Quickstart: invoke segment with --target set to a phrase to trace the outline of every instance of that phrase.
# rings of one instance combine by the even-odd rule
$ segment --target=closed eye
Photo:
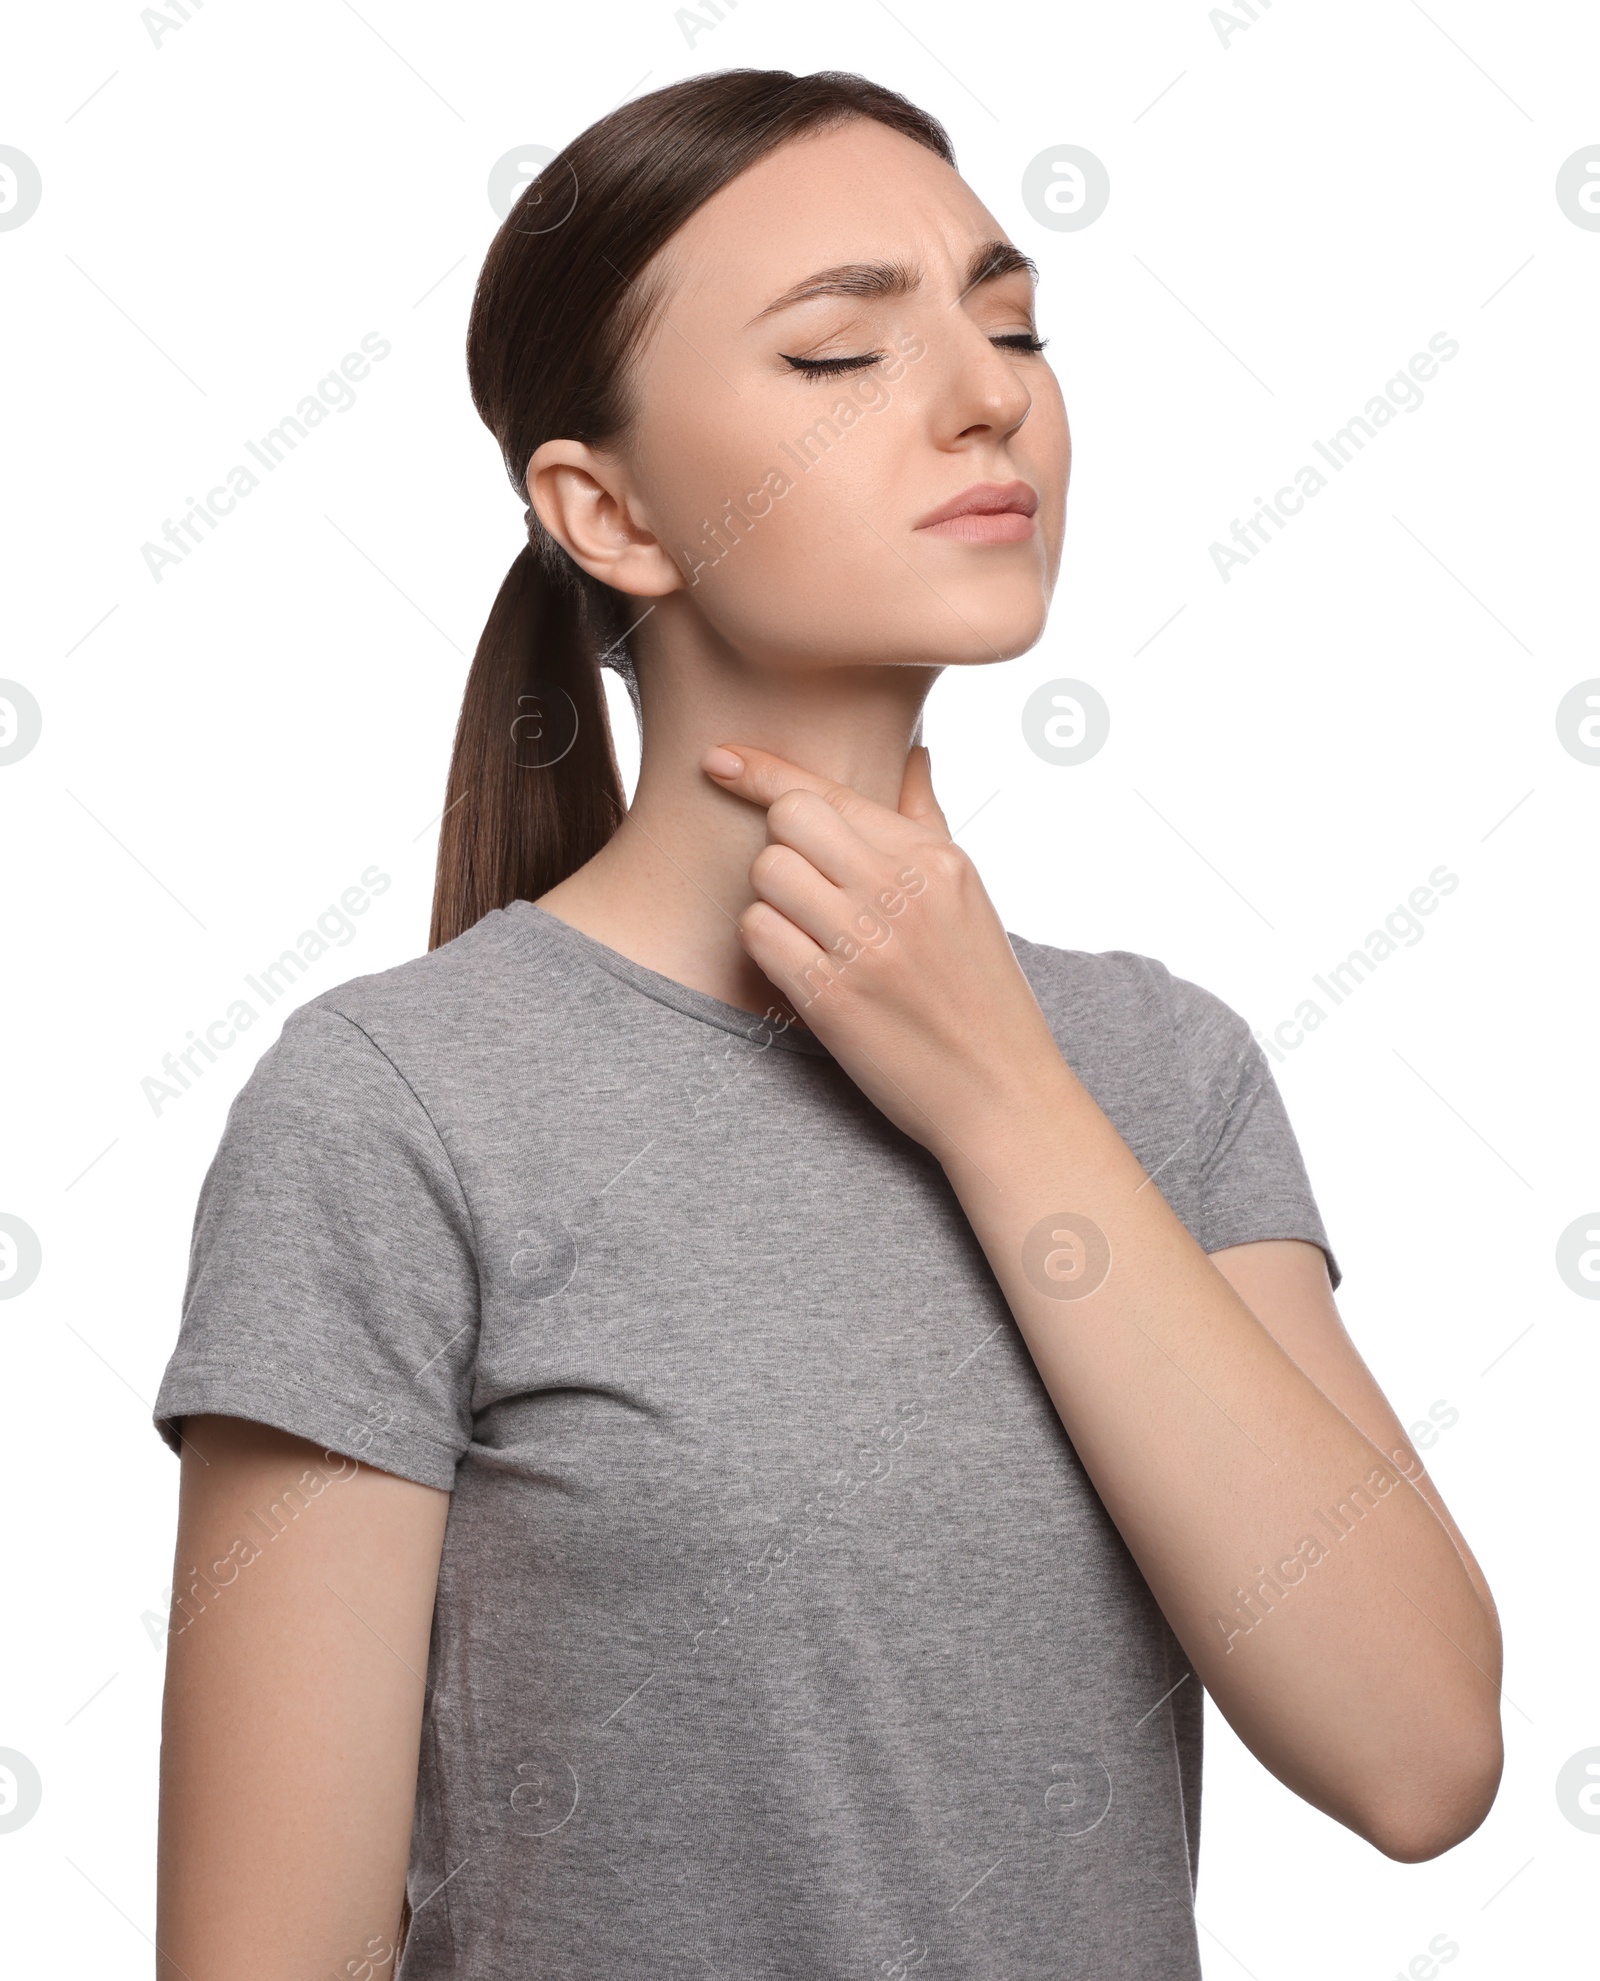
[[[861,355],[838,358],[814,359],[782,354],[786,363],[804,375],[816,377],[832,376],[864,368],[879,362],[885,354],[875,352]]]
[[[811,377],[830,377],[866,368],[882,361],[887,354],[880,352],[834,358],[806,358],[784,353],[780,354],[786,363],[803,375]],[[990,341],[998,348],[1029,354],[1039,354],[1045,349],[1047,341],[1031,333],[1007,333],[992,337]]]

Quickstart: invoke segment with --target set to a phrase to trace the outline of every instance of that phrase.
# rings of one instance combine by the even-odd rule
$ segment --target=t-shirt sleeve
[[[1201,1242],[1207,1253],[1258,1240],[1292,1238],[1316,1243],[1325,1254],[1331,1286],[1337,1288],[1343,1275],[1331,1247],[1297,1139],[1267,1059],[1245,1019],[1214,994],[1185,979],[1171,977],[1179,1050],[1188,1068],[1197,1114]]]
[[[175,1452],[187,1414],[214,1413],[256,1420],[427,1485],[449,1489],[470,1438],[479,1313],[477,1272],[470,1211],[447,1149],[425,1107],[393,1063],[353,1020],[315,1003],[294,1011],[235,1099],[199,1195],[179,1335],[153,1406],[154,1426]]]

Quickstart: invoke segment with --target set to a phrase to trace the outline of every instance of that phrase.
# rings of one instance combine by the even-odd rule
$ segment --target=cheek
[[[1040,490],[1043,503],[1063,501],[1071,467],[1071,437],[1064,401],[1054,375],[1047,373],[1033,392],[1033,409],[1025,425],[1015,437],[1013,447],[1023,471]]]
[[[842,487],[837,464],[823,460],[810,469],[782,454],[761,480],[750,484],[756,499],[721,512],[695,546],[692,597],[708,622],[733,644],[751,651],[809,653],[820,658],[841,647],[852,650],[866,629],[862,614],[881,599],[893,576],[884,569],[886,553],[880,540],[859,523],[862,501]]]
[[[1065,530],[1067,493],[1072,463],[1071,437],[1064,401],[1052,374],[1034,391],[1033,410],[1024,426],[1014,438],[1011,450],[1020,473],[1040,491],[1039,523],[1048,549],[1048,564],[1052,582],[1059,565]]]
[[[774,445],[759,419],[725,416],[719,420],[687,416],[655,422],[638,444],[637,463],[652,526],[681,569],[713,561],[726,553],[720,546],[741,539],[773,505],[768,478],[774,463]]]
[[[657,423],[637,456],[652,523],[707,610],[752,586],[774,588],[774,594],[807,591],[815,613],[817,580],[843,577],[843,566],[881,567],[882,549],[860,519],[884,508],[895,450],[888,424],[892,416],[865,410],[866,388],[857,396],[838,391],[787,392],[769,402],[748,400],[719,421],[678,418]]]

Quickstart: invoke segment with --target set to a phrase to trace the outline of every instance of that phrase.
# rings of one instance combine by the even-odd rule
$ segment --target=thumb
[[[926,746],[918,744],[909,750],[897,809],[902,816],[950,836],[947,821],[934,794],[931,778],[931,756]]]

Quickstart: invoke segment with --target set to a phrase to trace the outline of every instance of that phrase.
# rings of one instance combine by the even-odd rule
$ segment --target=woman
[[[575,141],[525,193],[490,248],[471,315],[469,374],[529,520],[471,669],[447,792],[431,953],[297,1010],[238,1098],[201,1198],[180,1339],[155,1409],[184,1466],[163,1762],[160,1944],[168,1975],[210,1981],[249,1944],[258,1981],[391,1971],[406,1887],[405,1981],[562,1973],[1192,1977],[1202,1686],[1268,1769],[1394,1859],[1443,1852],[1484,1819],[1501,1771],[1498,1622],[1481,1573],[1337,1318],[1337,1269],[1271,1074],[1240,1017],[1146,957],[1066,951],[1007,935],[935,800],[920,713],[940,669],[1014,657],[1039,639],[1059,560],[1070,453],[1064,406],[1035,330],[1031,267],[955,172],[943,129],[899,97],[853,77],[732,72],[673,85],[614,112]],[[636,799],[624,812],[598,676],[602,660],[629,681],[644,736]]]

